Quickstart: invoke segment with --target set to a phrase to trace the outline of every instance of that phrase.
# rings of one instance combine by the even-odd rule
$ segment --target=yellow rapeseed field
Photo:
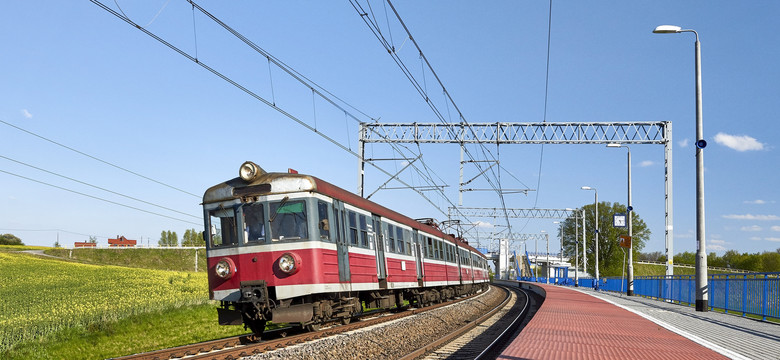
[[[180,306],[204,303],[208,300],[208,292],[206,274],[106,266],[80,264],[15,252],[0,252],[0,352],[19,342],[32,340],[63,329],[76,326],[89,326],[100,322],[113,321],[132,315]]]

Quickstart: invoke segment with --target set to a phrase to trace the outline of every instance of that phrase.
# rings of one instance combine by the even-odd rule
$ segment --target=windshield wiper
[[[269,220],[269,222],[273,222],[279,211],[289,199],[289,196],[285,196],[281,201],[278,206],[274,213]]]

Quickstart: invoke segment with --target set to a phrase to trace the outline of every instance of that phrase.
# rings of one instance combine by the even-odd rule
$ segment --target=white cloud
[[[763,230],[760,226],[756,225],[751,225],[753,226],[745,226],[741,227],[741,231],[751,232],[755,232]]]
[[[726,219],[743,220],[752,220],[767,221],[780,220],[780,216],[774,215],[758,215],[746,214],[742,215],[736,214],[729,215],[723,215],[722,217]]]
[[[647,160],[640,162],[640,167],[648,167],[653,165],[656,163],[653,161]]]
[[[748,200],[744,201],[745,204],[749,204],[762,205],[768,203],[764,200],[759,199],[755,200]]]
[[[754,241],[759,241],[762,239],[759,237],[750,237],[749,240]]]
[[[725,146],[737,151],[743,152],[753,150],[764,150],[764,144],[759,142],[754,138],[746,135],[731,135],[723,133],[719,133],[715,135],[714,139],[717,143]]]
[[[488,222],[480,221],[478,221],[474,224],[478,227],[483,228],[493,228],[494,226],[494,225]]]
[[[764,240],[775,242],[780,242],[780,238],[774,237],[766,237],[768,238],[764,238]]]
[[[679,146],[684,148],[688,146],[689,142],[689,138],[688,140],[687,138],[680,141],[678,143]]]
[[[772,226],[770,229],[773,231],[777,231],[780,232],[780,226]]]
[[[21,112],[24,117],[28,119],[32,118],[34,116],[26,109],[22,109]]]

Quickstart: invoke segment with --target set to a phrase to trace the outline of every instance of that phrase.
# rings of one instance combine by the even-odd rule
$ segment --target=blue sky
[[[162,230],[201,229],[200,195],[210,186],[236,176],[239,164],[250,159],[272,172],[293,168],[354,191],[357,186],[357,158],[178,54],[90,2],[23,1],[0,5],[0,121],[0,233],[13,233],[32,245],[72,244],[94,234],[102,244],[115,234],[156,244]],[[707,251],[759,252],[780,249],[780,209],[777,202],[778,157],[774,138],[779,132],[775,106],[779,96],[780,24],[775,20],[780,4],[772,1],[738,2],[693,2],[555,1],[552,6],[547,111],[545,115],[549,2],[543,1],[398,1],[392,2],[466,119],[471,123],[510,122],[673,121],[674,251],[695,251],[694,38],[692,34],[652,35],[656,25],[672,24],[697,30],[701,37],[704,111],[706,215]],[[200,1],[201,6],[288,65],[369,116],[383,122],[439,122],[348,1],[333,2],[297,1],[234,2]],[[240,83],[352,150],[357,148],[357,124],[282,72],[199,13],[183,0],[131,2],[118,0],[105,5],[122,11],[134,21]],[[579,187],[597,187],[601,201],[625,203],[625,150],[591,145],[517,145],[499,147],[503,187],[537,189],[527,195],[506,195],[507,207],[572,208],[592,203],[594,194]],[[644,251],[664,251],[663,147],[656,145],[633,145],[633,206],[654,232]],[[448,187],[445,191],[451,201],[457,201],[459,151],[456,145],[420,145],[427,165]],[[428,72],[423,78],[419,56],[396,24],[387,28],[384,3],[370,2],[377,20],[432,95],[443,96]],[[444,218],[440,211],[409,190],[381,190],[371,199],[413,217]],[[513,230],[524,233],[556,232],[553,220],[515,221]],[[464,193],[464,207],[499,207],[498,197],[487,192]],[[160,185],[47,141],[42,137],[184,191]],[[387,177],[367,167],[366,194],[376,189]],[[367,146],[368,157],[394,157],[388,146]],[[390,173],[402,169],[403,161],[381,163]],[[403,172],[403,181],[420,184],[419,174]],[[430,200],[446,211],[448,201],[433,196]],[[466,168],[466,177],[474,177],[478,171]],[[475,186],[488,186],[481,178]]]

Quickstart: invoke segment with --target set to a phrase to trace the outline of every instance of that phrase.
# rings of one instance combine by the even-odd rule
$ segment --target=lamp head
[[[580,188],[583,190],[593,190],[593,188],[589,186],[584,186]]]
[[[607,147],[613,148],[617,148],[621,147],[621,145],[617,143],[610,143],[605,146]]]
[[[680,26],[670,25],[661,25],[656,27],[653,31],[653,33],[663,34],[672,33],[677,33],[681,32],[681,28]]]

